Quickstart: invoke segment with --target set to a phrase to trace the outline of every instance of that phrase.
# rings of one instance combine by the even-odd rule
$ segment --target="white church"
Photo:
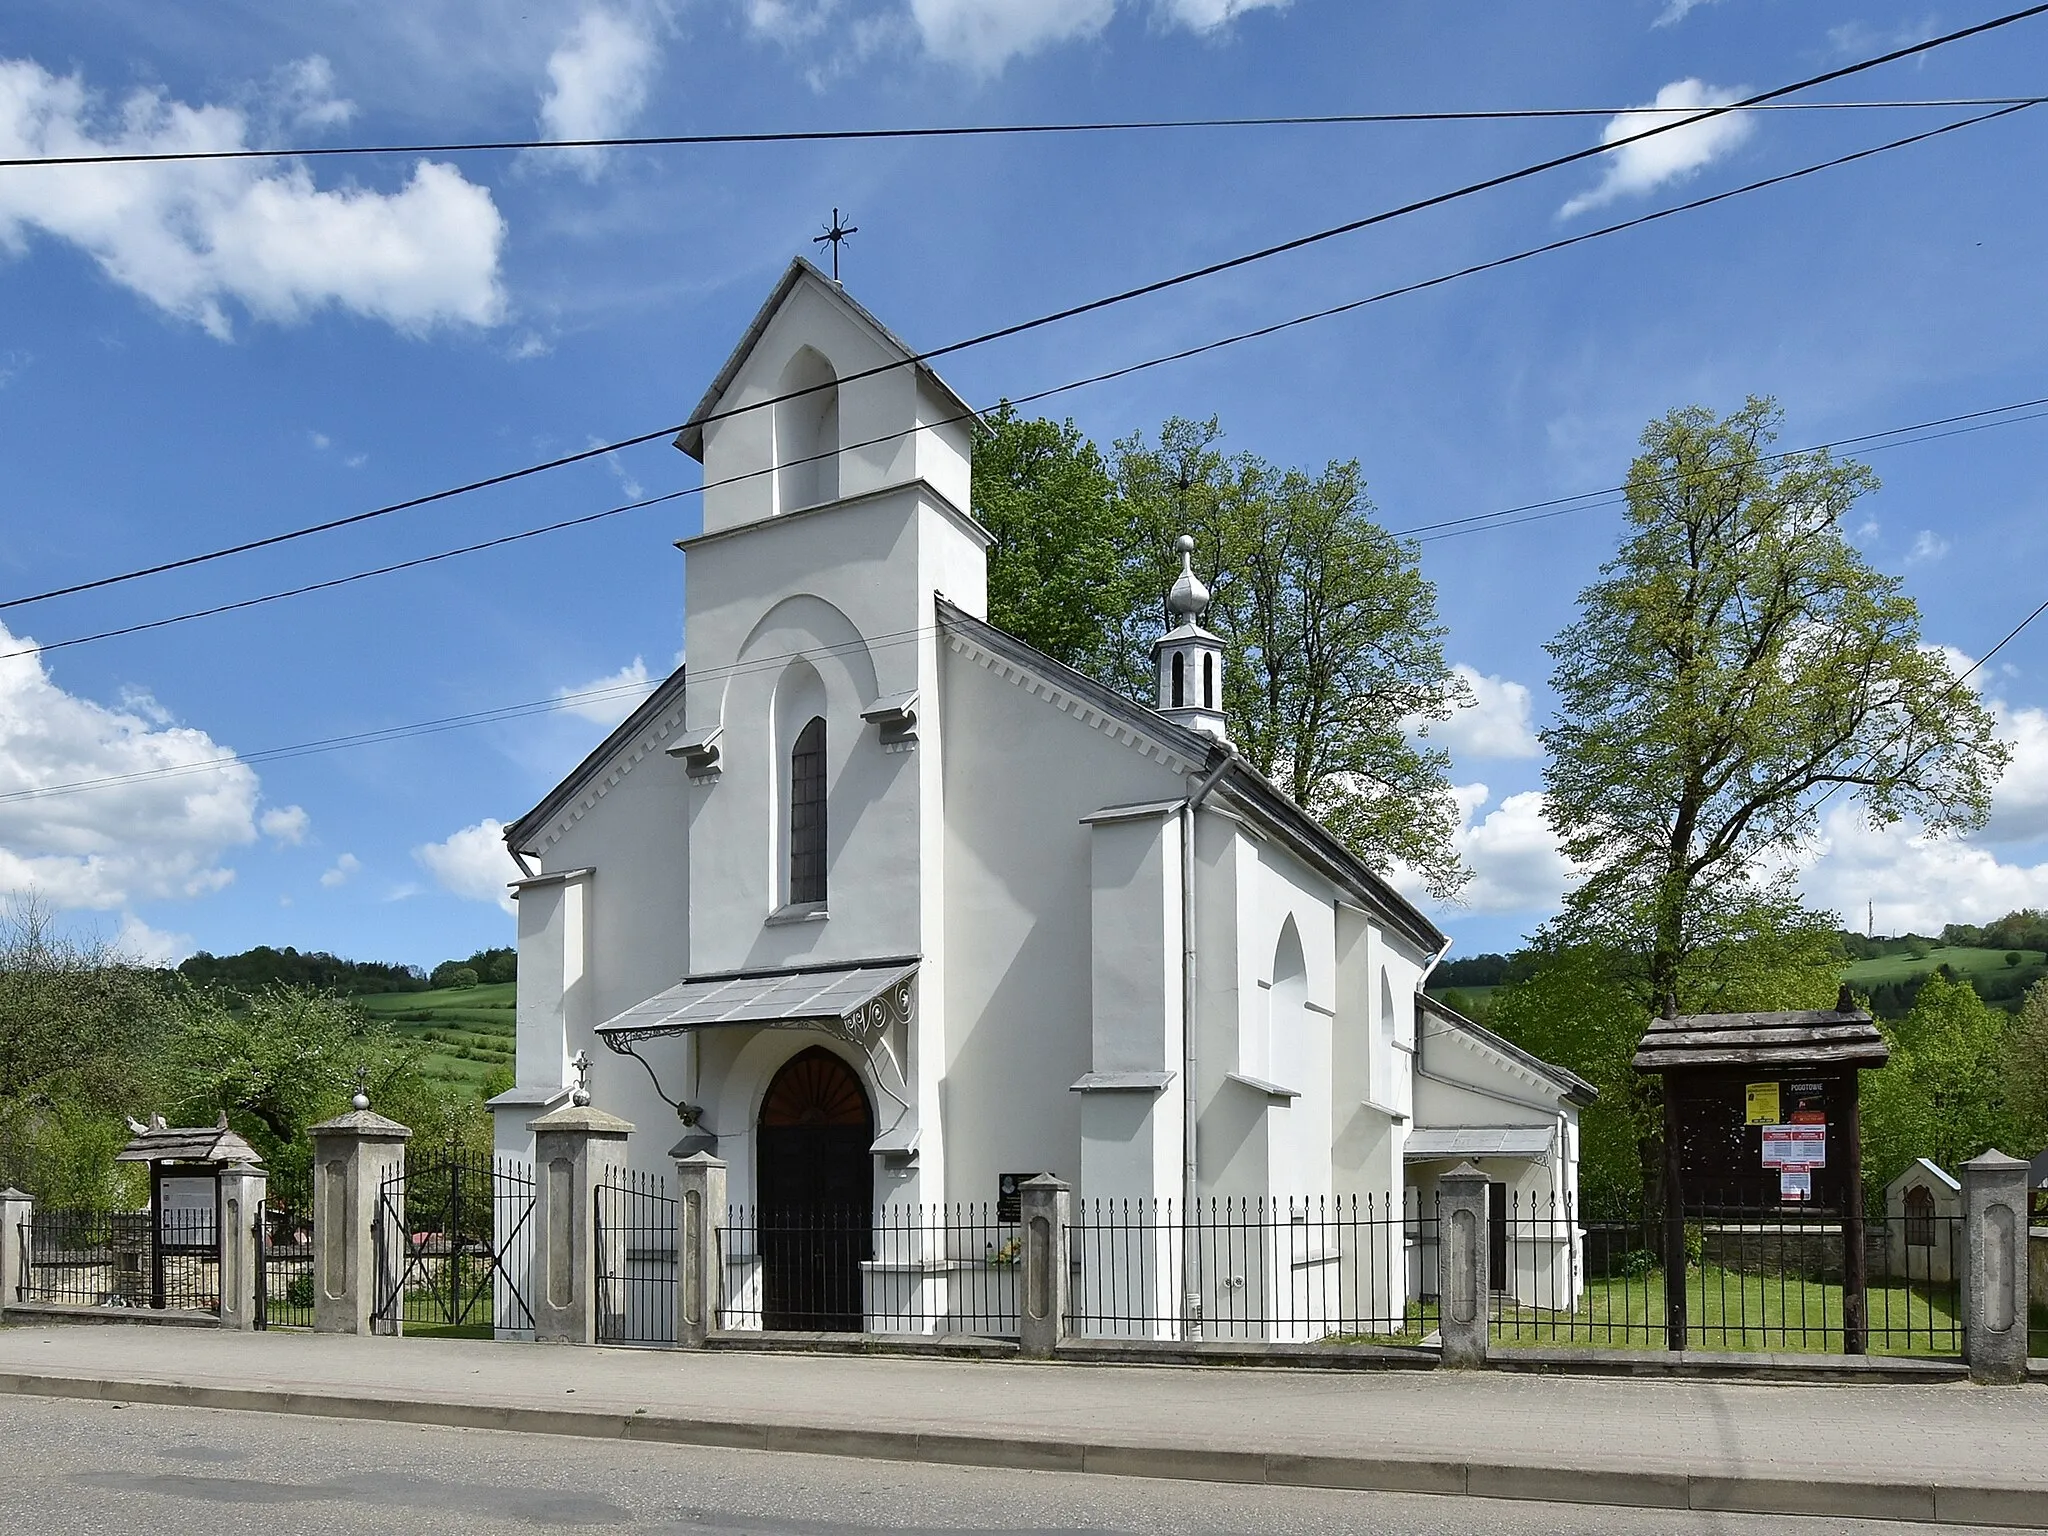
[[[1223,644],[1201,624],[1208,593],[1184,559],[1150,705],[1120,696],[987,623],[985,531],[972,514],[972,409],[834,281],[800,258],[782,275],[675,442],[703,466],[703,532],[684,542],[686,662],[505,836],[518,864],[517,1087],[493,1101],[500,1153],[531,1157],[530,1120],[566,1100],[585,1052],[596,1105],[634,1123],[631,1165],[654,1174],[692,1151],[722,1159],[735,1209],[791,1214],[995,1204],[1013,1177],[1049,1172],[1072,1184],[1079,1207],[1293,1213],[1355,1198],[1424,1210],[1440,1173],[1469,1159],[1523,1206],[1576,1192],[1579,1111],[1592,1089],[1422,995],[1449,943],[1426,916],[1232,750],[1220,706]],[[784,1279],[737,1233],[726,1250],[732,1316],[773,1327],[805,1310]],[[875,1246],[823,1216],[810,1268],[838,1266],[862,1303],[829,1306],[839,1327],[879,1327]],[[1156,1281],[1159,1311],[1242,1312],[1244,1278],[1182,1255]],[[1433,1260],[1411,1231],[1369,1265],[1401,1302],[1434,1291]],[[1536,1255],[1545,1296],[1575,1291],[1575,1242]],[[1298,1240],[1275,1266],[1365,1263],[1349,1250]],[[977,1228],[964,1253],[921,1256],[976,1264],[989,1246]],[[1301,1295],[1301,1276],[1268,1272],[1257,1285]],[[1315,1336],[1314,1317],[1276,1324],[1267,1335]]]

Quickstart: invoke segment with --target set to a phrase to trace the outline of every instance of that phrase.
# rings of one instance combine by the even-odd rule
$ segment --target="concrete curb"
[[[1417,1458],[1315,1455],[829,1426],[776,1425],[662,1414],[419,1399],[364,1392],[345,1393],[0,1372],[0,1394],[281,1413],[334,1418],[967,1466],[1366,1491],[1439,1494],[1568,1504],[1893,1520],[1935,1524],[2048,1527],[2048,1489],[1869,1482],[1545,1466]]]

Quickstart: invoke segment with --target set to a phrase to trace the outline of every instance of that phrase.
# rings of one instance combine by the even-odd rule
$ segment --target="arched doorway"
[[[815,1046],[796,1055],[777,1072],[763,1101],[758,1130],[759,1240],[763,1266],[763,1326],[770,1329],[859,1331],[864,1323],[861,1263],[872,1257],[873,1117],[868,1098],[854,1070],[830,1051]]]

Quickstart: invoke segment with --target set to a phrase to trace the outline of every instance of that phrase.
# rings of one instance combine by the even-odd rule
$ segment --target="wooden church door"
[[[764,1099],[758,1130],[759,1242],[763,1265],[763,1327],[773,1330],[860,1331],[864,1324],[861,1262],[872,1258],[873,1118],[870,1103],[855,1072],[835,1054],[816,1046],[797,1055],[777,1072]]]

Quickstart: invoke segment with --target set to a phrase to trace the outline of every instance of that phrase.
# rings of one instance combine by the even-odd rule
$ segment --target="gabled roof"
[[[504,830],[505,845],[515,854],[532,851],[525,846],[582,793],[589,783],[598,777],[618,753],[628,747],[680,698],[685,684],[685,668],[679,666],[657,688],[537,805]]]
[[[1872,1017],[1862,1009],[1851,1009],[1685,1015],[1652,1019],[1632,1062],[1637,1070],[1653,1072],[1754,1067],[1884,1066],[1889,1050]]]
[[[936,601],[941,625],[1030,672],[1041,675],[1132,730],[1165,743],[1186,760],[1222,773],[1216,788],[1284,838],[1390,924],[1426,950],[1440,951],[1448,941],[1432,922],[1322,824],[1272,784],[1226,744],[1167,719],[1164,715],[1065,665],[1022,640],[967,613],[941,596]]]
[[[920,356],[833,280],[800,254],[793,259],[674,440],[674,445],[701,463],[703,455],[703,429],[774,318],[798,283],[809,280],[905,361],[914,361],[920,377],[964,418],[979,418],[973,407],[964,402]]]
[[[1562,1095],[1581,1105],[1590,1105],[1599,1098],[1598,1089],[1577,1073],[1541,1059],[1426,993],[1420,997],[1420,1007],[1457,1031],[1552,1083]]]
[[[1887,1189],[1895,1187],[1919,1174],[1928,1175],[1952,1192],[1961,1192],[1960,1181],[1926,1157],[1917,1157],[1898,1175],[1886,1185]]]

